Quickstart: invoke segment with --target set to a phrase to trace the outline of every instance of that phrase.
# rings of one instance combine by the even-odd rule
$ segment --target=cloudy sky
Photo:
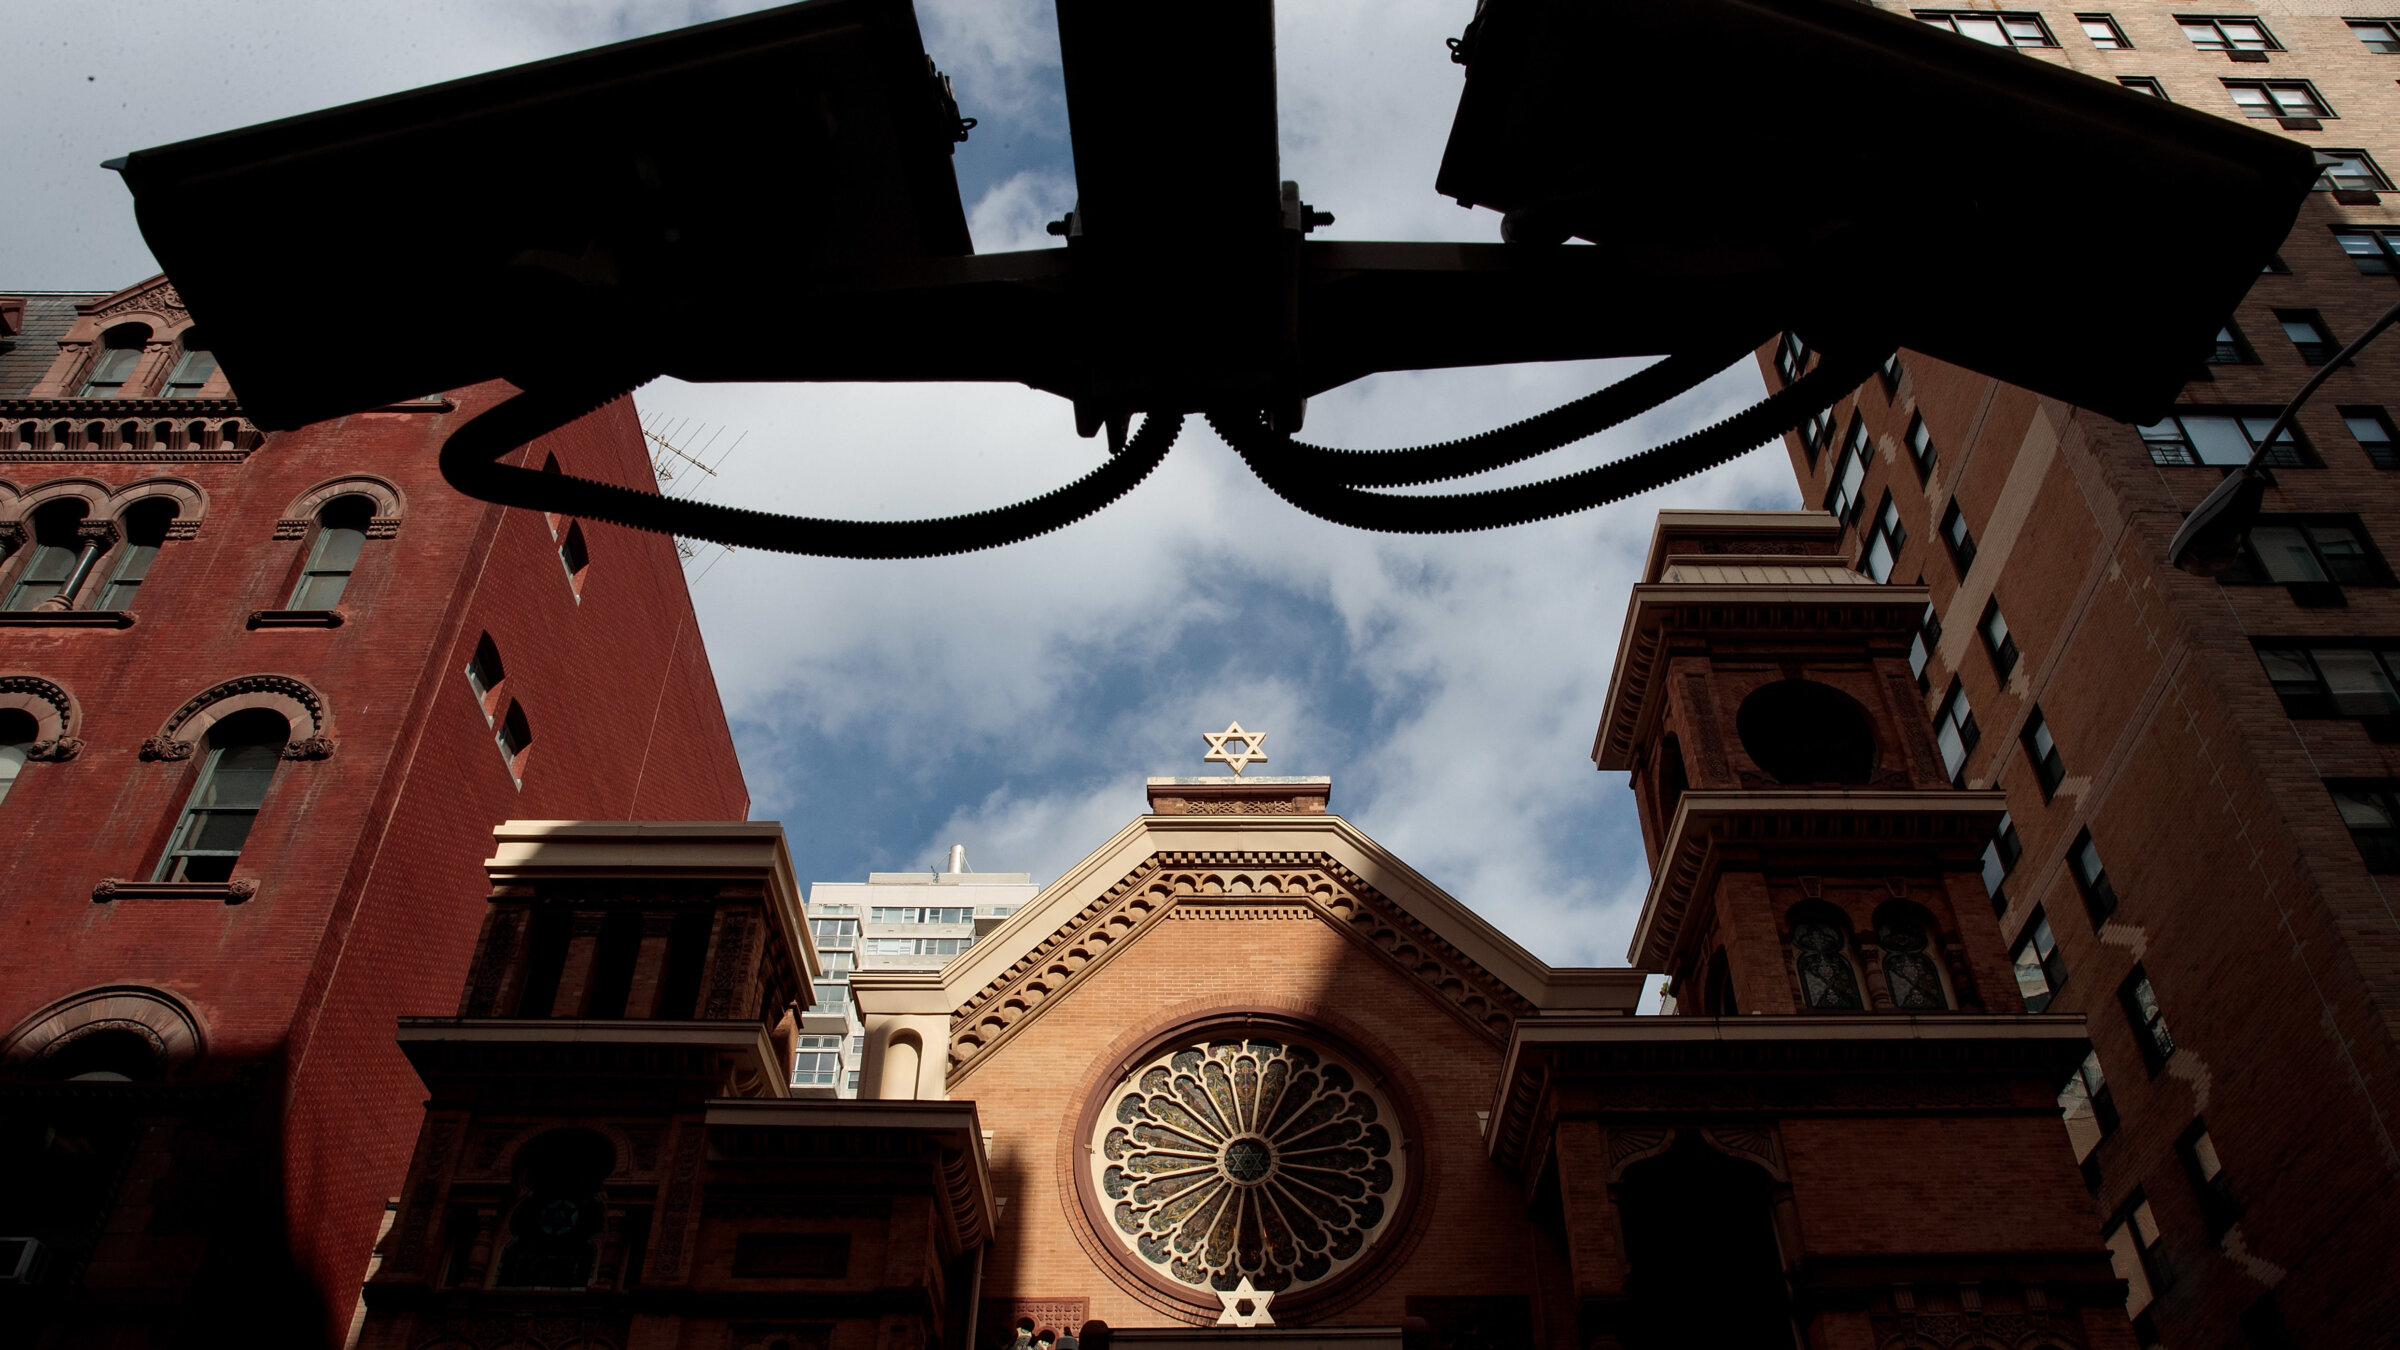
[[[1660,506],[1787,507],[1799,504],[1781,453],[1759,453],[1651,496],[1559,521],[1483,535],[1420,539],[1362,534],[1313,520],[1273,498],[1195,418],[1161,471],[1105,513],[1054,535],[999,551],[929,562],[860,563],[709,550],[694,561],[695,595],[759,816],[784,821],[805,876],[829,881],[931,864],[956,841],[975,867],[1054,877],[1143,809],[1144,775],[1201,773],[1202,732],[1235,720],[1267,732],[1268,772],[1333,776],[1333,807],[1549,961],[1619,965],[1648,879],[1623,775],[1596,773],[1588,758],[1627,595]],[[113,289],[155,271],[120,184],[96,163],[131,150],[724,16],[745,4],[278,2],[11,6],[5,25],[16,60],[0,91],[0,174],[14,207],[0,214],[0,286]],[[1057,399],[1018,388],[699,386],[659,383],[637,395],[645,414],[741,442],[705,495],[813,515],[912,518],[968,511],[1034,494],[1087,472],[1101,456]],[[1496,240],[1496,216],[1461,210],[1431,188],[1461,78],[1442,44],[1470,18],[1473,0],[1283,0],[1277,31],[1284,173],[1339,222],[1317,237]],[[1050,246],[1040,226],[1074,202],[1053,15],[1043,0],[918,0],[928,45],[980,125],[955,161],[979,252]],[[1380,447],[1466,434],[1578,397],[1638,364],[1590,363],[1376,377],[1311,402],[1308,435],[1331,444]],[[1589,466],[1726,414],[1764,392],[1746,365],[1643,420],[1550,457],[1542,475]]]

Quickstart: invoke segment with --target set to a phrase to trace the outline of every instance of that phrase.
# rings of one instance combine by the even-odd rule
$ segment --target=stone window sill
[[[137,883],[118,878],[105,878],[93,887],[92,898],[95,903],[108,903],[120,900],[214,900],[230,906],[243,903],[255,895],[259,885],[255,879],[237,878],[224,882],[175,882]]]
[[[338,610],[261,610],[250,613],[246,626],[252,630],[267,628],[339,628],[345,621],[345,614]]]
[[[128,628],[135,622],[134,615],[125,611],[60,610],[31,610],[27,611],[0,611],[0,627]]]

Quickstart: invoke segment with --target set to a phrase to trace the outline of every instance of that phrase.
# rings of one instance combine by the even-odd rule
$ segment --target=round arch
[[[138,502],[153,498],[165,498],[175,503],[178,512],[167,536],[171,539],[190,538],[196,531],[207,510],[208,500],[205,490],[196,484],[181,478],[159,476],[135,481],[110,491],[105,508],[110,515],[118,515]]]
[[[332,713],[326,701],[308,683],[286,675],[257,674],[224,681],[191,698],[166,720],[158,733],[144,742],[140,756],[146,760],[177,761],[190,759],[206,730],[223,717],[254,708],[270,709],[284,716],[292,735],[282,754],[286,759],[323,759],[332,753]]]
[[[28,755],[30,759],[63,761],[74,757],[84,744],[77,734],[82,722],[79,704],[63,686],[40,676],[22,672],[0,674],[0,709],[17,709],[33,717],[37,732],[35,743]]]
[[[301,538],[325,504],[341,496],[354,495],[366,497],[373,505],[368,533],[371,538],[385,538],[395,535],[405,514],[405,497],[399,487],[385,478],[368,474],[347,474],[322,481],[296,497],[287,507],[276,527],[276,538]]]
[[[148,1045],[166,1075],[202,1057],[206,1042],[199,1020],[182,1001],[157,989],[119,984],[86,990],[59,1000],[21,1021],[0,1044],[0,1077],[38,1076],[44,1063],[69,1050],[80,1039],[110,1033],[131,1034]]]

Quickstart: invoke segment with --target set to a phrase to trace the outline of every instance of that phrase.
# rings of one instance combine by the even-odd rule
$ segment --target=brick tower
[[[2130,1346],[2122,1298],[2056,1113],[2055,1093],[2086,1053],[2080,1020],[2028,1016],[1984,911],[1978,856],[2002,807],[1995,794],[1954,789],[1921,713],[1907,655],[1923,593],[1876,585],[1835,555],[1840,525],[1825,514],[1663,512],[1632,604],[1593,758],[1604,769],[1629,769],[1655,877],[1631,951],[1634,965],[1669,974],[1670,1017],[1625,1019],[1547,1017],[1519,1022],[1494,1123],[1494,1156],[1533,1184],[1554,1168],[1588,1345],[1784,1343],[1787,1317],[1810,1347],[1983,1343]]]

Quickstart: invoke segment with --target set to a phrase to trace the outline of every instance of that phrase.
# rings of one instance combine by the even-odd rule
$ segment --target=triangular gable
[[[948,1076],[965,1076],[1061,996],[1158,922],[1231,916],[1312,919],[1344,932],[1362,953],[1404,977],[1481,1036],[1501,1045],[1515,1019],[1552,1009],[1631,1009],[1642,983],[1639,971],[1549,967],[1337,815],[1295,817],[1146,816],[1138,819],[1056,881],[941,973],[940,1003],[949,1008]],[[877,978],[870,971],[853,978],[864,1011],[875,1012]]]
[[[173,284],[163,272],[111,294],[77,304],[78,316],[111,321],[125,314],[147,314],[157,316],[170,327],[179,326],[188,318],[188,312]]]

